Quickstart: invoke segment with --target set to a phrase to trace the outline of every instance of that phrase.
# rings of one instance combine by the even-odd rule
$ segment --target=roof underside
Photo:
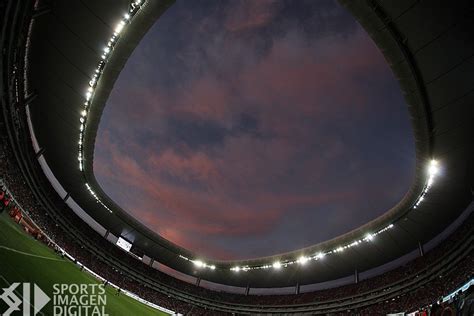
[[[66,3],[56,2],[50,13],[36,18],[33,28],[29,61],[29,83],[39,96],[29,105],[37,141],[44,150],[44,157],[58,180],[71,197],[98,222],[116,236],[124,236],[156,260],[185,273],[218,283],[240,286],[265,287],[278,287],[327,281],[353,274],[354,269],[363,271],[398,258],[437,235],[459,215],[472,200],[472,183],[474,96],[474,44],[473,38],[474,19],[465,14],[470,5],[469,1],[456,1],[456,9],[441,1],[419,2],[414,0],[396,1],[340,1],[356,17],[382,51],[400,83],[412,119],[416,145],[417,163],[415,183],[405,198],[386,214],[357,230],[327,242],[310,247],[312,253],[351,241],[397,220],[395,228],[378,236],[376,240],[328,257],[303,268],[291,267],[278,271],[249,271],[237,274],[228,270],[230,266],[267,262],[286,257],[261,258],[246,262],[214,262],[223,269],[197,271],[193,265],[179,258],[179,253],[195,259],[192,253],[161,238],[138,222],[107,197],[96,182],[92,169],[95,138],[101,114],[113,85],[130,54],[150,27],[169,6],[169,1],[149,1],[122,35],[96,89],[85,132],[85,177],[78,167],[78,151],[79,121],[90,77],[97,65],[104,46],[129,5],[127,0],[94,1],[90,0],[73,0]],[[444,175],[438,178],[427,199],[417,210],[407,212],[421,191],[426,180],[425,163],[433,157],[440,161]],[[85,187],[86,177],[96,193],[114,210],[113,214],[96,202]]]

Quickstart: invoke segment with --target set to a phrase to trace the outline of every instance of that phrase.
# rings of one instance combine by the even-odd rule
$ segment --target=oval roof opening
[[[177,1],[153,26],[137,47],[117,80],[103,113],[96,141],[94,163],[95,175],[103,190],[122,207],[144,224],[172,242],[208,257],[225,260],[254,258],[298,249],[335,237],[378,217],[400,201],[412,183],[415,166],[414,139],[406,105],[397,82],[383,56],[367,34],[349,13],[333,1],[209,1],[205,2]]]

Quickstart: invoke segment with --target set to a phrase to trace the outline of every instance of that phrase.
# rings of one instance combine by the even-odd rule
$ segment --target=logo
[[[31,308],[33,308],[34,315],[37,315],[50,300],[50,297],[45,294],[36,284],[33,284],[33,293],[31,292],[31,288],[30,283],[23,283],[22,289],[23,291],[22,298],[18,297],[14,292],[20,285],[20,283],[13,283],[7,288],[3,288],[4,291],[0,297],[8,306],[8,309],[4,312],[2,316],[10,316],[13,312],[17,311],[21,311],[21,307],[23,307],[23,316],[29,316],[30,314]],[[32,305],[31,298],[31,294],[33,294],[34,302]]]
[[[107,298],[104,284],[53,284],[52,297],[49,297],[38,285],[29,283],[19,283],[12,283],[8,288],[3,288],[3,292],[0,296],[0,299],[4,301],[8,307],[0,316],[9,316],[13,313],[18,316],[21,311],[23,316],[36,316],[47,304],[51,302],[54,316],[86,316],[90,315],[99,316],[109,316],[105,309],[107,302]],[[22,292],[21,296],[17,292]]]

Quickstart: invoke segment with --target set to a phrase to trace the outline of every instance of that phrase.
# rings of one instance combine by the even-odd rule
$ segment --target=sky
[[[101,119],[95,147],[94,173],[103,190],[125,210],[163,237],[206,258],[224,260],[253,258],[286,252],[327,240],[354,229],[379,216],[399,202],[412,184],[415,165],[414,140],[407,107],[398,84],[382,54],[354,18],[334,1],[263,1],[178,1],[149,30],[130,57],[115,84]]]

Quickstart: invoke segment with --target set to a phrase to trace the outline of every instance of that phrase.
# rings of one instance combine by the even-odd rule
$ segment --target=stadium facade
[[[350,310],[369,311],[428,286],[439,287],[437,278],[457,270],[466,272],[465,279],[452,275],[453,288],[472,277],[472,216],[468,208],[472,201],[473,173],[474,63],[473,18],[472,3],[458,0],[455,4],[438,1],[340,1],[357,19],[381,50],[399,82],[410,113],[416,145],[416,174],[414,183],[404,198],[385,214],[361,227],[329,241],[280,255],[249,260],[221,261],[206,259],[161,237],[130,216],[105,194],[96,181],[93,168],[95,139],[102,112],[115,81],[132,52],[147,31],[173,2],[169,1],[82,1],[54,2],[40,1],[7,1],[2,4],[2,132],[9,155],[3,160],[11,161],[4,178],[25,201],[36,201],[38,211],[31,214],[34,221],[46,232],[54,233],[62,247],[94,255],[101,269],[112,268],[126,275],[128,280],[123,286],[132,288],[137,284],[156,294],[160,301],[175,300],[183,303],[183,310],[191,306],[218,313],[330,313]],[[354,275],[354,284],[319,292],[265,297],[246,295],[254,288],[294,287],[296,293],[304,285],[337,280]],[[218,293],[177,280],[153,268],[155,262],[202,280],[246,289],[242,295]],[[359,274],[388,264],[414,252],[421,255],[406,267],[400,267],[368,280],[359,281]],[[461,216],[466,219],[447,240],[425,255],[422,247],[433,240]],[[115,237],[130,241],[134,252],[147,261],[141,263],[108,242]],[[12,183],[12,171],[24,179],[22,183]],[[433,294],[420,294],[420,298],[433,299]]]

